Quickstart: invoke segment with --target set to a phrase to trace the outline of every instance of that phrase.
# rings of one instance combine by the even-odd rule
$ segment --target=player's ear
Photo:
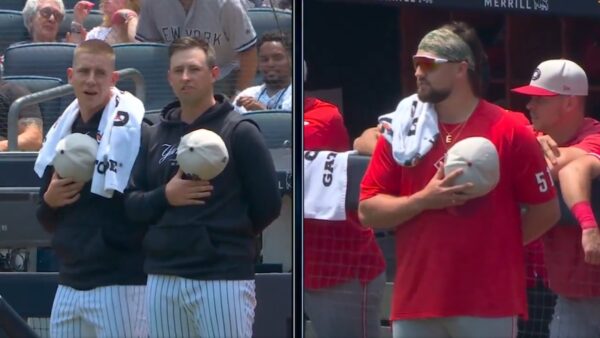
[[[220,74],[220,70],[218,66],[213,66],[211,69],[211,77],[213,78],[213,82],[217,80],[218,79]]]
[[[113,71],[111,77],[112,85],[115,86],[119,79],[119,77],[120,77],[118,72],[117,71]]]
[[[73,68],[69,67],[68,69],[67,67],[67,78],[69,83],[71,83],[71,81],[73,74]]]

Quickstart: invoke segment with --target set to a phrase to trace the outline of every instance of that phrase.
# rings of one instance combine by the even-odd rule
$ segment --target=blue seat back
[[[265,110],[263,111],[255,111],[250,113],[244,114],[244,116],[255,121],[264,137],[268,148],[284,148],[291,147],[293,139],[292,136],[292,114],[290,111],[274,110]]]
[[[116,55],[116,69],[134,68],[140,71],[143,75],[146,87],[146,102],[144,102],[146,110],[157,110],[161,109],[168,103],[176,99],[167,80],[167,74],[169,65],[168,50],[168,46],[164,44],[154,43],[127,43],[112,45]],[[121,80],[116,84],[119,89],[135,93],[135,87],[132,80]]]
[[[9,47],[5,52],[4,71],[4,76],[25,75],[36,75],[60,78],[64,83],[68,83],[67,76],[67,68],[72,66],[73,53],[76,45],[67,43],[29,43]]]
[[[24,25],[22,15],[20,11],[10,10],[0,10],[0,53],[2,53],[7,47],[13,43],[21,41],[26,40],[28,36],[28,32]]]
[[[272,31],[278,31],[280,30],[284,32],[290,33],[292,29],[292,16],[291,12],[269,8],[250,8],[247,12],[259,39],[265,32]]]

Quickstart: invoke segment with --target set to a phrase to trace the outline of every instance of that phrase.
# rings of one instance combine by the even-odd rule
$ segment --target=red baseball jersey
[[[500,161],[500,180],[496,188],[486,195],[472,200],[451,212],[446,209],[425,211],[396,228],[396,272],[392,307],[391,320],[463,316],[499,317],[515,315],[526,317],[527,312],[520,208],[520,204],[537,204],[547,202],[554,198],[556,193],[545,162],[535,137],[521,124],[499,107],[480,99],[479,104],[466,124],[458,140],[479,135],[488,139],[496,146]],[[379,194],[398,196],[408,196],[423,189],[436,172],[436,168],[447,149],[439,140],[415,167],[402,167],[394,161],[389,143],[382,138],[378,142],[369,166],[361,184],[361,202]],[[455,126],[447,126],[446,130],[453,130]]]
[[[557,225],[543,237],[546,268],[548,272],[549,286],[556,293],[562,296],[573,298],[585,298],[600,297],[600,266],[587,264],[584,259],[584,254],[581,243],[581,228],[577,225]],[[589,153],[600,155],[600,122],[590,118],[586,118],[581,128],[573,139],[561,146],[566,147],[577,147]]]
[[[343,118],[338,108],[334,105],[324,101],[310,97],[306,97],[304,103],[304,150],[319,150],[342,151],[349,150],[350,144],[348,133],[344,124]]]
[[[347,211],[347,219],[343,221],[333,221],[310,219],[304,219],[304,287],[308,289],[316,289],[334,286],[348,281],[357,279],[365,284],[376,277],[385,270],[385,261],[382,253],[375,239],[373,230],[363,227],[358,220],[357,211]],[[341,152],[349,150],[349,138],[340,113],[336,106],[313,98],[306,98],[305,102],[304,127],[304,138],[305,150],[327,150]]]
[[[525,246],[525,256],[526,278],[526,284],[527,288],[534,288],[537,280],[541,280],[547,286],[547,273],[544,266],[543,245],[541,238]],[[505,111],[517,122],[525,126],[530,130],[533,131],[530,122],[524,114],[519,112],[507,110]]]

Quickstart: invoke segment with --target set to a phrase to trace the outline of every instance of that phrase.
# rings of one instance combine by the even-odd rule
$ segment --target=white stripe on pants
[[[204,337],[209,338],[230,337],[251,338],[256,304],[254,280],[193,280],[175,276],[155,275],[149,275],[147,285],[147,297],[150,337]]]
[[[100,287],[85,291],[77,290],[67,286],[59,285],[54,300],[50,320],[50,336],[58,338],[79,337],[100,337],[104,338],[115,337],[147,337],[147,324],[145,298],[145,285],[139,285],[123,286],[119,285]]]

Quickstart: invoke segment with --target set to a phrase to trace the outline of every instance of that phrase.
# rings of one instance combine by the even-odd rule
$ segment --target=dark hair
[[[279,42],[285,48],[287,52],[291,55],[292,50],[292,43],[289,34],[283,32],[275,31],[270,31],[263,34],[259,40],[257,44],[257,49],[259,49],[264,43],[269,42]]]
[[[170,59],[176,52],[196,48],[198,48],[204,51],[206,55],[207,65],[211,68],[216,66],[216,54],[213,47],[204,40],[196,37],[184,37],[175,39],[170,45],[168,52]]]
[[[482,44],[475,29],[465,22],[459,21],[453,21],[441,27],[450,30],[462,38],[465,43],[470,47],[475,64],[474,70],[469,70],[469,80],[474,94],[479,97],[485,93],[489,84],[489,73],[487,57]]]

